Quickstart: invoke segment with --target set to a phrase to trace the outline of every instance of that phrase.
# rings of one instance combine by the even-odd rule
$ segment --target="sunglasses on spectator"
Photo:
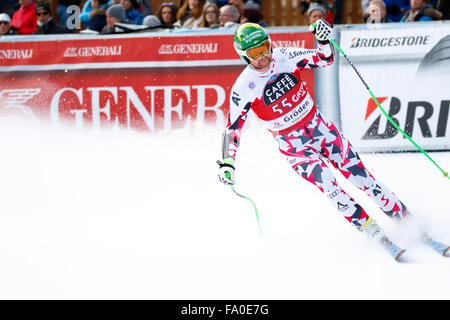
[[[161,4],[161,6],[168,5],[166,6],[171,6],[175,4],[172,2],[165,2]]]
[[[36,12],[36,16],[47,15],[49,15],[49,12],[45,11],[40,11],[42,12]]]
[[[7,25],[10,23],[6,21],[0,21],[0,25],[3,24]]]

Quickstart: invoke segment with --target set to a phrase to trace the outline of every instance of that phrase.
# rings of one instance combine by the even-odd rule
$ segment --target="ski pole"
[[[236,195],[249,201],[250,201],[253,206],[256,216],[259,232],[259,233],[262,239],[263,238],[262,231],[260,223],[258,211],[256,206],[253,200],[250,198],[241,194],[236,191],[233,185],[230,185],[230,186],[232,190]],[[230,178],[231,176],[231,175],[228,171],[226,174],[227,178]]]
[[[384,115],[395,128],[400,132],[423,154],[441,171],[445,178],[450,179],[449,174],[438,165],[414,140],[398,126],[383,108],[365,81],[362,77],[360,73],[348,57],[340,47],[334,40],[330,38],[330,41],[338,50],[344,57],[352,67],[368,91],[374,101],[378,107]]]

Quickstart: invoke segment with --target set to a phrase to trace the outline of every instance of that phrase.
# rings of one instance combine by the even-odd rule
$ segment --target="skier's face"
[[[272,60],[272,55],[270,52],[261,56],[256,60],[250,60],[250,63],[253,68],[258,71],[262,72],[266,71],[270,68],[270,64]]]

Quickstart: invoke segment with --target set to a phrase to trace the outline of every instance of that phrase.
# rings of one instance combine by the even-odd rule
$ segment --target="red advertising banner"
[[[236,78],[245,66],[239,59],[232,46],[232,34],[206,35],[156,36],[152,32],[152,36],[104,38],[100,37],[86,39],[80,38],[44,40],[0,42],[0,116],[9,115],[24,117],[37,121],[49,121],[56,126],[71,126],[79,128],[107,129],[117,127],[153,131],[200,126],[209,121],[223,126],[226,121],[230,90]],[[311,33],[274,33],[271,37],[275,46],[313,47],[314,43]],[[313,70],[303,72],[303,77],[312,95],[314,91]]]

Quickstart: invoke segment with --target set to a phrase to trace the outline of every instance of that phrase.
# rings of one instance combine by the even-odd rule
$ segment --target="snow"
[[[245,126],[237,159],[236,190],[254,200],[259,211],[263,238],[259,234],[254,210],[250,202],[238,197],[218,180],[216,160],[220,157],[221,128],[207,128],[154,134],[122,131],[88,132],[61,131],[9,122],[0,125],[0,256],[0,299],[450,299],[450,258],[441,257],[417,241],[414,232],[418,225],[415,221],[400,226],[391,221],[361,192],[340,179],[341,185],[364,206],[370,215],[378,221],[395,242],[409,250],[405,254],[408,262],[396,263],[388,254],[358,232],[328,203],[323,194],[296,174],[278,151],[276,143],[268,132],[256,125]],[[360,154],[366,167],[400,197],[423,225],[427,225],[437,239],[450,242],[450,213],[447,208],[450,183],[431,162],[419,153],[397,153],[393,154]],[[450,152],[429,153],[445,169],[450,170]]]

